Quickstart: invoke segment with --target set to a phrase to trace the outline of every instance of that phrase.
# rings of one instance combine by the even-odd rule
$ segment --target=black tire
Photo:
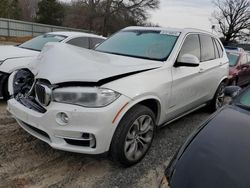
[[[3,85],[2,91],[2,95],[4,96],[2,96],[4,101],[5,101],[9,100],[10,96],[8,90],[8,79],[6,79]]]
[[[128,167],[137,163],[142,160],[148,151],[152,143],[154,137],[155,129],[155,116],[153,112],[148,107],[141,105],[136,105],[127,112],[122,119],[119,124],[113,136],[113,137],[110,148],[110,154],[111,160],[112,160],[121,164]],[[125,146],[126,148],[125,142],[127,145],[129,137],[128,135],[132,135],[134,134],[131,134],[132,127],[134,129],[133,133],[136,132],[133,127],[134,127],[135,125],[136,127],[135,121],[139,122],[139,118],[143,118],[141,117],[146,117],[152,120],[152,124],[150,124],[150,132],[146,133],[153,137],[149,144],[147,141],[147,148],[143,148],[143,143],[138,141],[135,141],[135,138],[133,138],[134,142],[136,142],[137,146],[136,152],[138,152],[140,148],[144,151],[139,153],[142,155],[137,159],[131,160],[127,157],[127,152],[125,152]],[[145,125],[140,125],[144,123],[140,123],[139,127],[143,127]],[[129,151],[132,147],[132,143],[129,147]],[[137,137],[140,133],[140,130],[138,130],[138,134]]]
[[[224,90],[226,86],[226,85],[223,81],[218,87],[214,96],[214,97],[210,103],[209,102],[208,108],[210,112],[213,112],[217,110],[223,106],[223,102],[222,100],[220,105],[219,107],[217,101],[219,96],[220,98],[224,96]]]

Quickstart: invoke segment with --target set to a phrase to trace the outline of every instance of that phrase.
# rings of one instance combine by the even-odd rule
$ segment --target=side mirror
[[[241,87],[237,86],[227,86],[224,91],[224,95],[229,97],[234,98],[239,95],[240,91],[241,91]]]
[[[185,54],[181,56],[175,64],[175,67],[185,66],[190,67],[195,67],[199,66],[200,62],[198,58],[195,56],[191,54]]]

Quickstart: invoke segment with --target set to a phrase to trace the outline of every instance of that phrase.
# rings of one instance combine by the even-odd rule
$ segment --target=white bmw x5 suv
[[[197,109],[208,104],[213,111],[222,105],[223,90],[228,74],[229,69],[228,60],[224,48],[217,37],[207,32],[194,29],[128,27],[115,34],[98,46],[95,51],[77,48],[66,44],[55,44],[51,43],[46,46],[38,58],[37,72],[34,83],[28,92],[15,92],[16,88],[24,88],[17,86],[23,74],[13,73],[10,78],[9,90],[13,96],[8,102],[8,108],[22,128],[34,136],[46,142],[54,148],[67,151],[89,154],[100,154],[108,152],[112,159],[128,166],[139,162],[145,155],[149,149],[153,139],[156,128],[167,124]]]

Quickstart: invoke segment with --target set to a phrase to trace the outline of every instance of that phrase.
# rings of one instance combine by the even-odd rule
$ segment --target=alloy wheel
[[[130,160],[131,161],[135,161],[139,159],[145,154],[151,143],[153,138],[154,124],[152,118],[148,115],[142,115],[135,120],[131,126],[127,134],[125,141],[124,150],[126,158]]]

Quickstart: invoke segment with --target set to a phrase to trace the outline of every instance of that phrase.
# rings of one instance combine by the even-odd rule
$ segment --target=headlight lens
[[[103,88],[99,88],[95,87],[96,88],[90,87],[66,87],[68,88],[63,88],[55,89],[53,92],[53,101],[78,105],[86,107],[103,107],[108,105],[115,101],[120,95],[120,94],[112,90]]]

